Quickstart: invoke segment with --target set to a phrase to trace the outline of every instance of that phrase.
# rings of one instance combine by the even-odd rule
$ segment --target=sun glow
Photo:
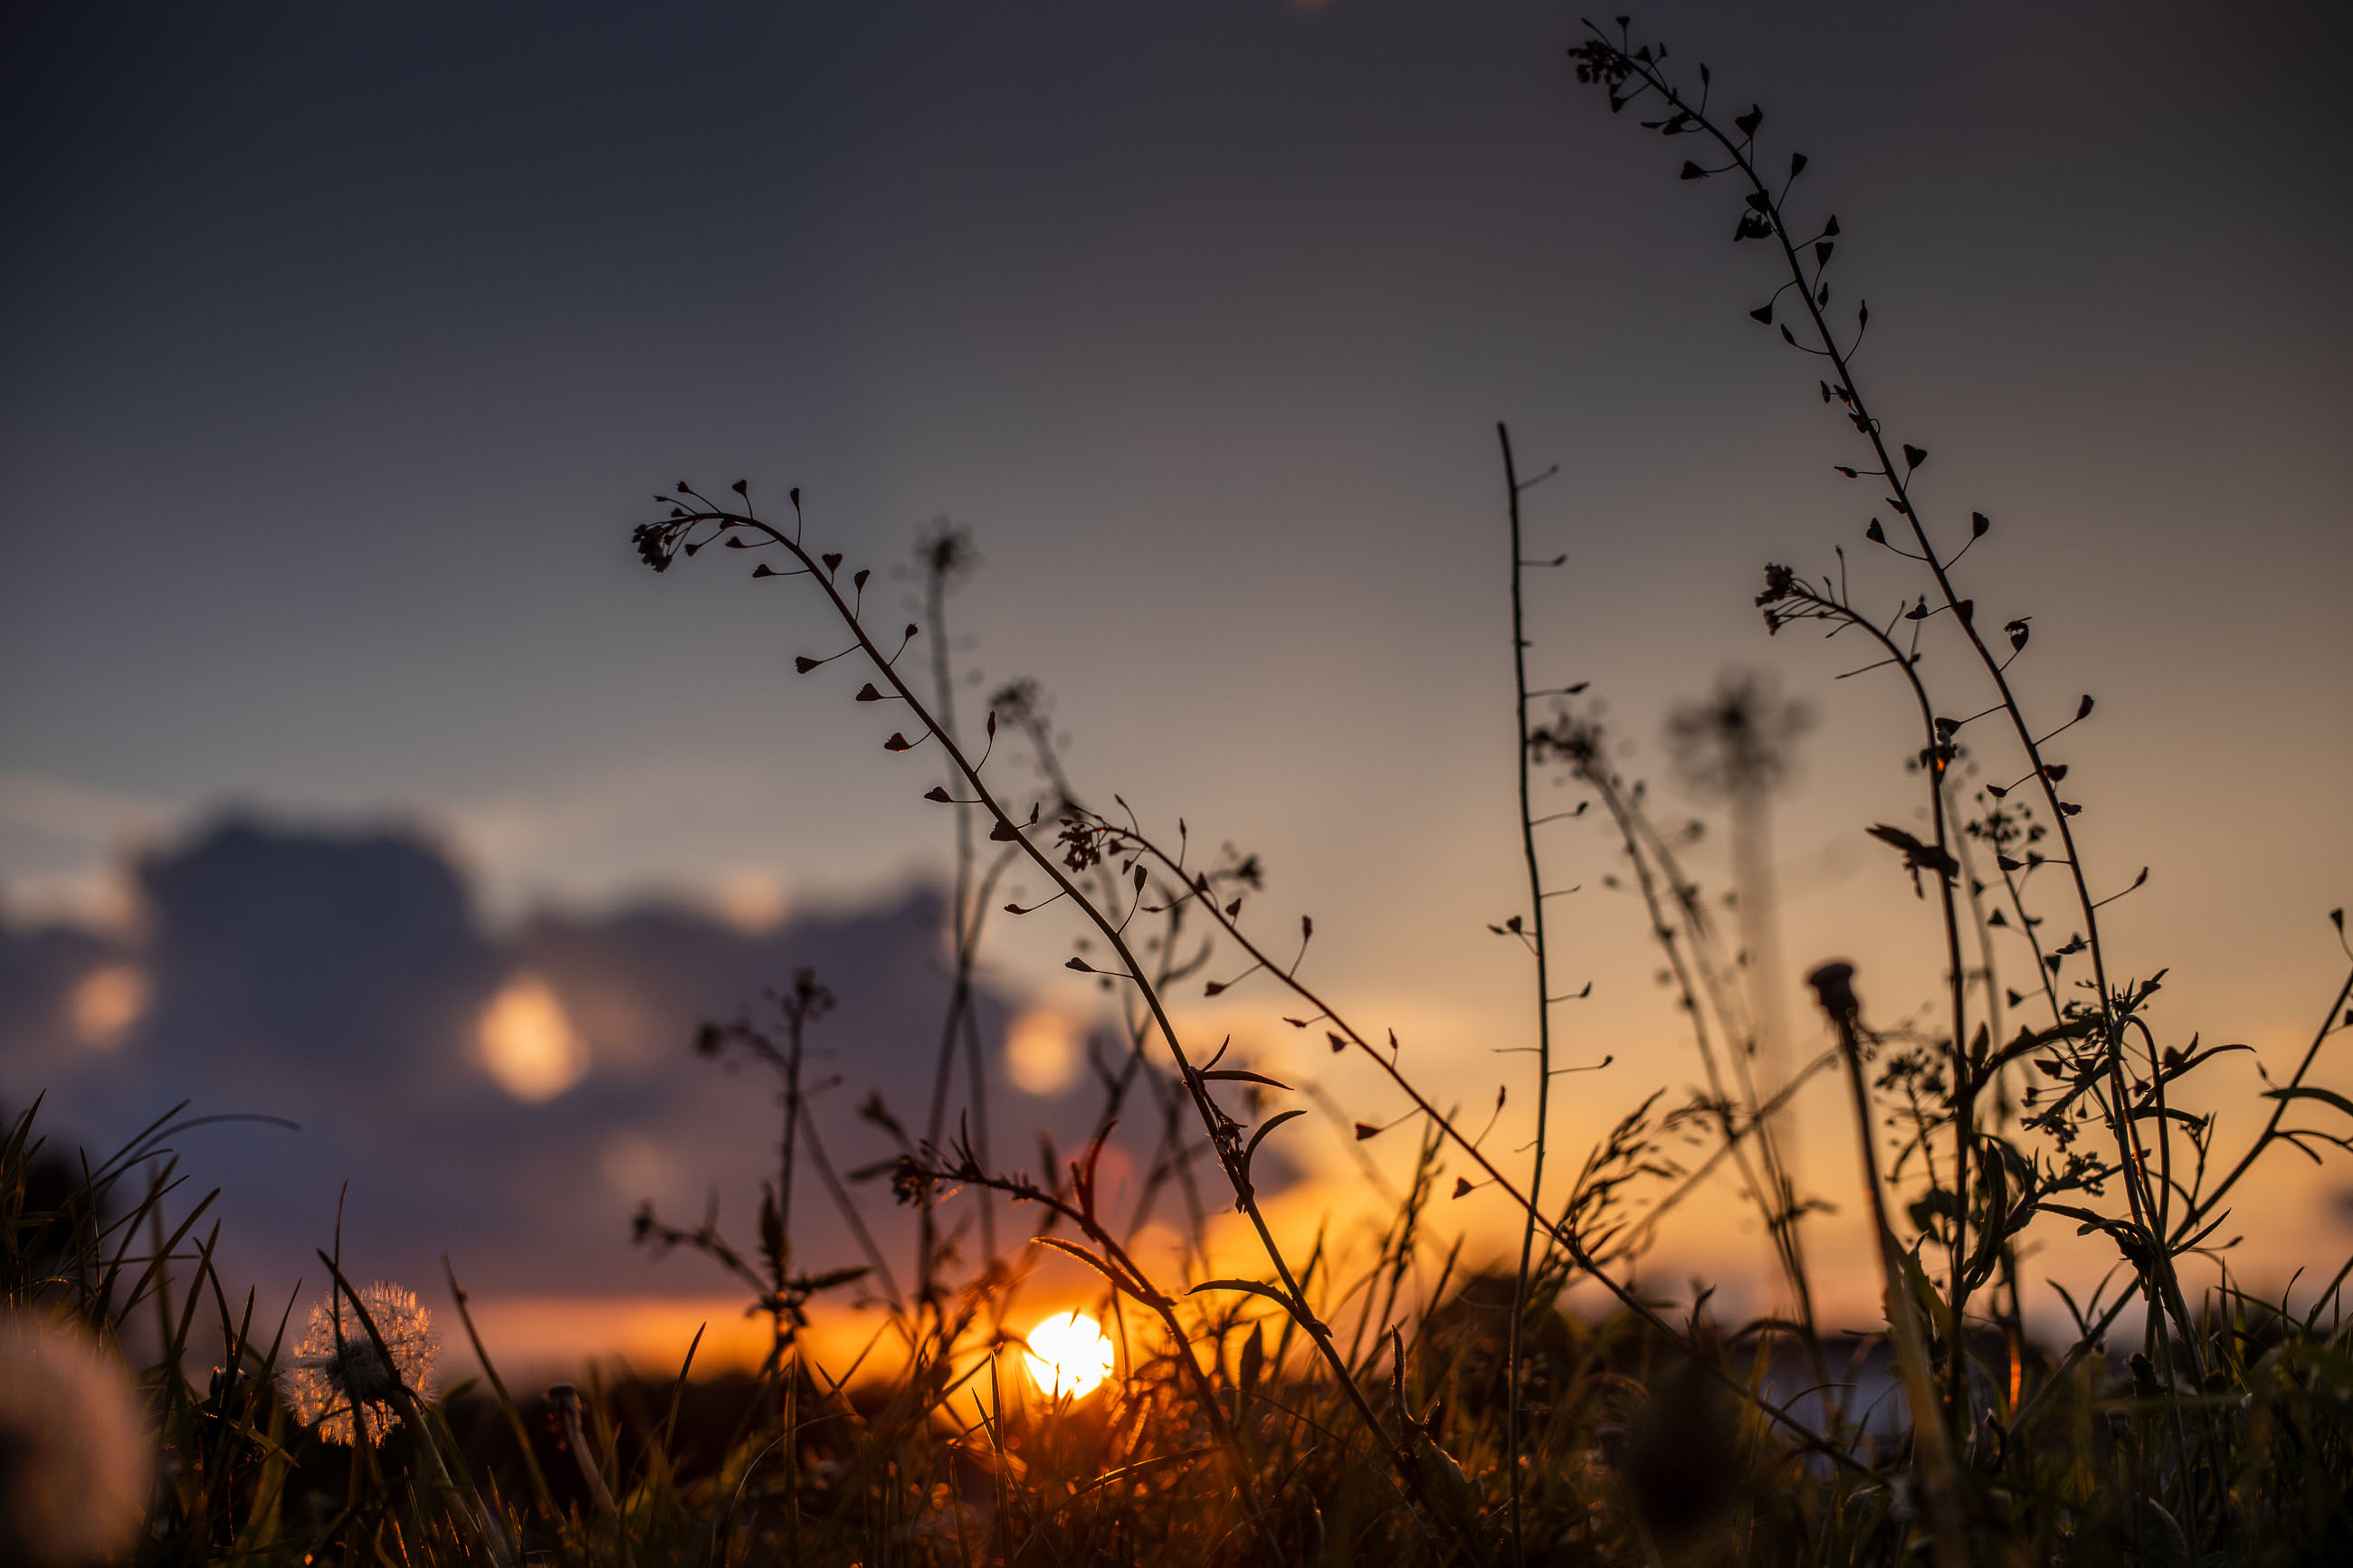
[[[1033,1327],[1027,1335],[1026,1364],[1034,1385],[1050,1398],[1082,1397],[1096,1389],[1114,1369],[1114,1347],[1095,1321],[1082,1312],[1074,1310],[1052,1315]]]

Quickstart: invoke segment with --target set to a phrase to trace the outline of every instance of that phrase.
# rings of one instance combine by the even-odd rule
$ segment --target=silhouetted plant
[[[453,1269],[449,1300],[486,1375],[436,1403],[411,1353],[424,1325],[413,1298],[354,1289],[332,1252],[325,1334],[291,1350],[249,1294],[237,1310],[170,1153],[177,1110],[97,1166],[48,1157],[26,1112],[0,1143],[0,1310],[73,1321],[104,1345],[144,1342],[161,1466],[140,1560],[253,1563],[2070,1563],[2336,1561],[2353,1552],[2353,1333],[2340,1310],[2350,1261],[2300,1310],[2250,1295],[2227,1265],[2226,1205],[2266,1153],[2352,1149],[2353,1101],[2313,1080],[2326,1042],[2352,1026],[2350,973],[2254,1136],[2232,1158],[2176,1086],[2239,1045],[2164,1044],[2150,1007],[2166,971],[2126,980],[2098,919],[2120,891],[2084,867],[2070,823],[2084,808],[2049,743],[2094,712],[2087,695],[2059,722],[2010,679],[2032,626],[2022,613],[1989,639],[1955,570],[1991,523],[1929,523],[1923,447],[1888,440],[1855,374],[1866,311],[1831,313],[1837,218],[1798,223],[1785,205],[1807,159],[1767,177],[1758,108],[1721,117],[1621,21],[1572,50],[1577,76],[1662,137],[1696,137],[1681,178],[1735,185],[1734,239],[1769,256],[1777,287],[1750,315],[1817,364],[1819,393],[1866,454],[1838,472],[1889,492],[1862,537],[1917,566],[1918,586],[1894,605],[1861,603],[1845,574],[1768,564],[1757,603],[1769,631],[1820,630],[1903,683],[1925,830],[1863,827],[1938,921],[1935,1021],[1874,1026],[1851,964],[1818,964],[1808,977],[1834,1043],[1807,1062],[1778,1056],[1762,813],[1801,724],[1799,708],[1737,682],[1670,721],[1670,752],[1686,784],[1733,812],[1736,943],[1686,861],[1696,830],[1664,826],[1643,781],[1624,776],[1586,686],[1533,687],[1525,574],[1564,564],[1524,537],[1525,481],[1500,426],[1507,504],[1520,840],[1528,904],[1489,927],[1530,957],[1537,1138],[1524,1159],[1490,1146],[1514,1086],[1469,1112],[1432,1097],[1415,1046],[1351,1013],[1306,967],[1315,923],[1262,917],[1263,863],[1074,784],[1037,683],[1001,686],[972,723],[944,629],[947,600],[977,563],[967,530],[934,524],[907,571],[922,621],[868,610],[873,572],[806,540],[797,489],[786,521],[680,484],[634,543],[657,572],[710,547],[763,552],[752,575],[808,589],[833,651],[797,659],[802,676],[850,660],[860,703],[898,704],[889,753],[932,748],[955,843],[937,1066],[919,1120],[871,1095],[859,1113],[893,1140],[892,1160],[838,1172],[813,1116],[808,1037],[833,999],[807,970],[753,1016],[707,1026],[698,1053],[774,1078],[779,1136],[752,1245],[640,1210],[638,1240],[715,1261],[771,1326],[756,1374],[692,1384],[697,1339],[672,1380],[589,1378],[518,1401],[485,1352]],[[1557,1064],[1552,1015],[1591,991],[1562,977],[1542,829],[1598,804],[1617,857],[1603,881],[1637,899],[1705,1080],[1687,1100],[1641,1094],[1572,1166],[1551,1144],[1553,1079],[1609,1061]],[[1074,1159],[1042,1142],[1034,1175],[992,1146],[974,967],[992,922],[1060,907],[1082,924],[1067,963],[1113,1001],[1121,1037],[1088,1047],[1100,1109]],[[1833,1069],[1844,1079],[1884,1309],[1884,1331],[1840,1336],[1820,1323],[1802,1221],[1826,1201],[1801,1188],[1781,1117],[1803,1084]],[[1641,1280],[1645,1254],[1700,1185],[1728,1171],[1771,1241],[1788,1310],[1727,1328],[1704,1289],[1677,1305]],[[1010,1304],[1050,1255],[1091,1270],[1127,1364],[1092,1403],[1008,1386]],[[1341,1107],[1317,1084],[1289,1085],[1180,1030],[1169,998],[1193,984],[1213,997],[1256,985],[1301,1036],[1372,1064],[1388,1111]],[[1303,1247],[1274,1234],[1258,1162],[1313,1105],[1344,1125],[1380,1212],[1362,1242],[1324,1226]],[[2075,1333],[2045,1347],[2026,1331],[2027,1248],[2059,1226],[2105,1238],[2116,1263],[2081,1300],[2054,1278]],[[885,1310],[864,1355],[828,1368],[803,1333],[818,1298],[856,1284]],[[1521,1215],[1515,1259],[1466,1258],[1440,1199],[1493,1190]],[[860,1217],[849,1184],[884,1176],[918,1217],[909,1290]],[[795,1249],[804,1173],[844,1214],[863,1261],[828,1268]],[[1115,1125],[1141,1110],[1152,1148],[1129,1213],[1112,1214],[1100,1168]],[[1167,1192],[1183,1195],[1185,1245],[1172,1263],[1145,1256],[1140,1234]],[[1242,1217],[1261,1263],[1212,1258],[1209,1194]],[[1362,1148],[1410,1124],[1410,1174],[1392,1178]],[[1552,768],[1584,798],[1540,816],[1532,781]],[[340,1412],[352,1444],[335,1451],[288,1417]],[[186,1364],[202,1318],[220,1352],[201,1395]],[[1560,1304],[1579,1281],[1599,1286],[1609,1310],[1574,1318]],[[2139,1302],[2139,1349],[2115,1360],[2107,1340]],[[1963,788],[1964,732],[1979,764],[2013,782]],[[1004,1216],[1036,1221],[1025,1245],[999,1243]],[[1025,748],[1035,776],[1013,777],[998,744]],[[926,637],[927,690],[905,660]]]

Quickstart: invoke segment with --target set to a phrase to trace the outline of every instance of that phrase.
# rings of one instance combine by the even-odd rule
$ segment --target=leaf
[[[1905,830],[1880,823],[1866,829],[1869,835],[1904,852],[1907,869],[1936,871],[1947,877],[1957,876],[1959,866],[1948,851],[1937,846],[1925,842]]]
[[[1770,324],[1773,317],[1773,306],[1769,303],[1751,310],[1747,315],[1761,324]]]
[[[2314,1086],[2295,1086],[2263,1091],[2263,1097],[2284,1101],[2303,1099],[2317,1100],[2353,1118],[2353,1100],[2336,1091]]]
[[[992,826],[989,836],[990,841],[1009,843],[1022,841],[1018,827],[1008,821],[1000,820]]]
[[[1065,967],[1080,973],[1098,973],[1083,960],[1075,956],[1067,961]]]
[[[2085,694],[2082,698],[2074,718],[2076,722],[2087,717],[2094,709],[2095,700],[2089,694]]]
[[[1818,266],[1825,264],[1834,250],[1835,246],[1833,241],[1823,239],[1816,242],[1814,248]]]
[[[1790,177],[1793,179],[1802,173],[1809,162],[1807,156],[1801,153],[1792,153],[1790,167]]]
[[[1972,511],[1972,538],[1981,537],[1989,531],[1990,527],[1990,521],[1984,513]]]
[[[1476,1190],[1473,1184],[1465,1178],[1459,1176],[1452,1194],[1453,1199],[1459,1199]]]
[[[884,743],[886,751],[903,752],[912,749],[913,743],[907,741],[902,732],[895,731]]]
[[[1247,1396],[1255,1386],[1263,1368],[1265,1357],[1262,1324],[1253,1324],[1251,1334],[1240,1353],[1237,1378],[1241,1392]]]
[[[945,804],[954,804],[953,798],[944,786],[935,786],[926,792],[923,798],[929,801]]]
[[[1200,1071],[1198,1075],[1203,1080],[1225,1080],[1252,1082],[1288,1091],[1292,1086],[1248,1069],[1220,1069]]]
[[[1039,1236],[1031,1238],[1032,1245],[1044,1247],[1061,1252],[1084,1263],[1098,1272],[1116,1289],[1151,1305],[1166,1305],[1166,1300],[1156,1292],[1139,1289],[1136,1284],[1105,1260],[1086,1248],[1056,1237]]]
[[[871,569],[861,569],[853,575],[853,586],[860,591],[871,576]]]
[[[1296,1109],[1279,1113],[1262,1123],[1245,1147],[1243,1153],[1243,1163],[1246,1171],[1256,1148],[1275,1129],[1288,1121],[1306,1115],[1305,1110]]]
[[[797,673],[807,674],[820,667],[825,661],[807,656],[797,656],[795,660],[795,666]]]
[[[1327,1036],[1333,1054],[1340,1054],[1347,1048],[1348,1041],[1345,1037],[1335,1031],[1327,1031]]]
[[[1381,1133],[1386,1129],[1359,1121],[1354,1124],[1355,1139],[1360,1142],[1368,1140]]]
[[[1928,455],[1926,450],[1905,443],[1902,449],[1908,468],[1915,468],[1921,465]]]
[[[881,692],[870,681],[861,686],[860,689],[855,696],[855,700],[862,702],[879,701],[885,700],[885,694]]]
[[[1288,1313],[1292,1311],[1292,1305],[1288,1299],[1273,1288],[1255,1281],[1234,1279],[1219,1279],[1205,1281],[1189,1288],[1186,1294],[1191,1295],[1215,1289],[1237,1290],[1259,1296],[1275,1302]]]
[[[1707,178],[1708,172],[1691,161],[1686,161],[1682,167],[1679,178],[1687,181]]]
[[[1886,541],[1883,530],[1880,520],[1874,517],[1870,521],[1866,529],[1866,538],[1874,542],[1884,544]]]
[[[1744,135],[1752,138],[1760,125],[1763,118],[1761,108],[1752,105],[1751,110],[1741,115],[1736,117],[1735,123]]]
[[[837,571],[843,558],[842,552],[826,552],[819,557],[830,574]]]

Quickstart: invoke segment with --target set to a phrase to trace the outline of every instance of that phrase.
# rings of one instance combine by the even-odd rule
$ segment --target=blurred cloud
[[[107,842],[137,832],[153,831],[167,820],[168,812],[156,803],[125,792],[27,773],[0,772],[0,824],[26,828],[61,839]]]
[[[887,1162],[898,1145],[857,1110],[874,1096],[918,1132],[929,1110],[949,988],[939,894],[917,885],[860,906],[766,916],[649,903],[596,914],[539,912],[501,936],[485,930],[472,889],[446,850],[409,827],[320,830],[244,817],[219,821],[139,858],[131,874],[143,905],[137,936],[112,936],[67,924],[0,927],[0,1100],[19,1108],[39,1094],[51,1137],[108,1146],[185,1100],[191,1115],[237,1111],[289,1119],[300,1132],[248,1123],[200,1129],[175,1141],[195,1192],[223,1186],[225,1259],[269,1290],[318,1272],[311,1251],[333,1240],[341,1199],[343,1253],[370,1273],[427,1283],[448,1252],[471,1289],[540,1299],[703,1295],[724,1284],[700,1258],[656,1260],[630,1245],[630,1220],[643,1201],[691,1226],[715,1198],[722,1226],[748,1223],[777,1144],[776,1092],[755,1072],[696,1058],[690,1045],[706,1019],[764,1018],[764,998],[808,966],[839,1003],[811,1032],[807,1077],[831,1156],[844,1171]],[[1018,1009],[983,977],[976,1013],[988,1059],[1008,1064],[1020,1091],[990,1095],[1000,1163],[1019,1165],[1040,1132],[1070,1150],[1090,1132],[1095,1100],[1083,1089],[1086,1028],[1066,1014]],[[797,1247],[815,1260],[849,1257],[846,1224],[805,1172],[794,1214]],[[906,1230],[884,1185],[853,1188],[866,1223],[895,1249]],[[951,1063],[949,1131],[969,1105],[961,1049]],[[1008,1056],[1005,1031],[1018,1010],[1024,1022]],[[1105,1168],[1131,1172],[1138,1162],[1124,1152]]]

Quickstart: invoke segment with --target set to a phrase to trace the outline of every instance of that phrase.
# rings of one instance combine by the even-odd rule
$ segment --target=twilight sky
[[[1801,361],[1743,315],[1774,286],[1759,247],[1725,244],[1736,201],[1571,79],[1574,12],[1535,5],[925,5],[17,8],[6,22],[0,361],[0,902],[12,922],[123,921],[128,854],[187,838],[228,806],[321,829],[415,824],[456,858],[488,927],[666,894],[759,916],[876,902],[944,865],[945,824],[840,670],[796,681],[788,659],[837,647],[807,603],[712,557],[655,579],[626,537],[673,480],[803,489],[815,536],[884,567],[938,514],[972,525],[985,564],[951,606],[959,655],[989,683],[1034,674],[1052,695],[1082,788],[1267,856],[1271,908],[1317,914],[1319,976],[1430,1051],[1429,1071],[1475,1101],[1526,1032],[1524,973],[1483,927],[1518,907],[1497,419],[1511,422],[1525,468],[1565,470],[1528,498],[1533,550],[1572,557],[1531,602],[1541,683],[1589,679],[1678,816],[1658,736],[1665,712],[1733,668],[1767,669],[1818,718],[1775,828],[1790,964],[1849,955],[1883,1013],[1916,1008],[1934,979],[1928,912],[1862,826],[1915,820],[1901,695],[1803,637],[1767,639],[1749,602],[1767,559],[1820,568],[1845,543],[1860,590],[1893,610],[1915,582],[1860,536],[1875,500],[1830,472],[1857,454]],[[2036,617],[2021,684],[2052,725],[2093,691],[2098,714],[2067,741],[2095,882],[2151,881],[2110,913],[2128,972],[2170,966],[2168,1028],[2284,1049],[2311,1031],[2341,961],[2324,911],[2353,897],[2353,618],[2344,608],[2353,530],[2339,468],[2353,419],[2348,180],[2333,126],[2353,19],[2341,5],[1692,4],[1636,18],[1767,116],[1768,154],[1809,153],[1810,198],[1842,219],[1838,289],[1873,305],[1862,374],[1898,437],[1931,449],[1923,505],[1996,521],[1962,572],[1983,606]],[[1598,887],[1610,853],[1583,823],[1554,830],[1567,981],[1598,980],[1569,1048],[1620,1059],[1563,1109],[1580,1132],[1689,1065],[1631,910]],[[1004,987],[1050,995],[1070,931],[1039,916],[997,953]],[[1218,1021],[1276,1060],[1288,1035],[1242,1006]],[[1935,644],[1928,673],[1975,710],[1953,649]]]

